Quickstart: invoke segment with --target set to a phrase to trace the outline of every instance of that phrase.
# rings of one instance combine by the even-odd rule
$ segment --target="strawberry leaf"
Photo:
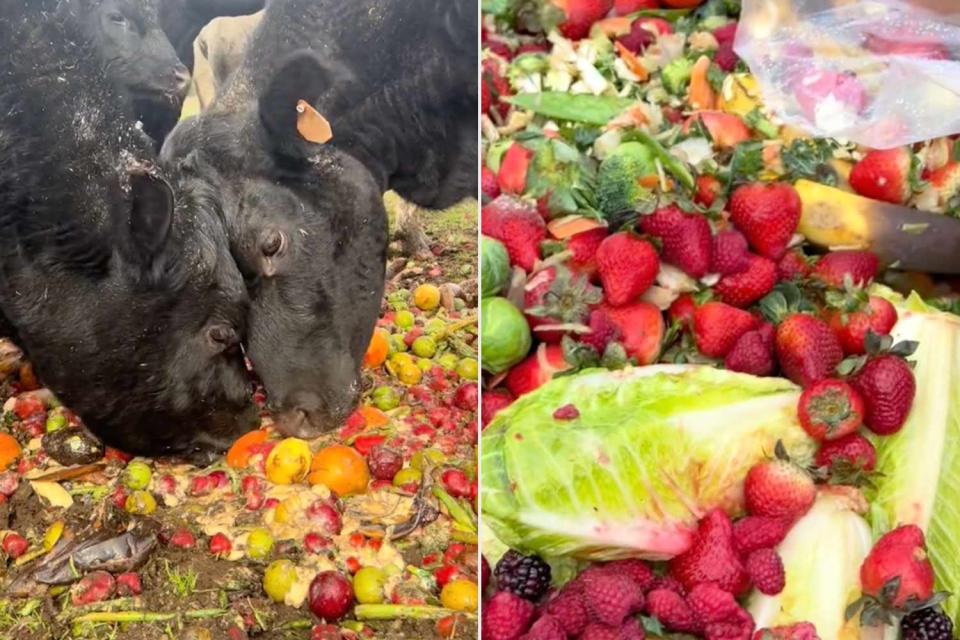
[[[904,340],[897,343],[888,351],[892,354],[905,358],[910,356],[915,352],[919,345],[917,341]]]
[[[861,369],[866,363],[868,357],[864,355],[847,357],[839,363],[836,370],[839,376],[844,377],[848,377],[853,375]]]

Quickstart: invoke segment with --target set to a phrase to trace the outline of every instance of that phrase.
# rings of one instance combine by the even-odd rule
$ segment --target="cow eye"
[[[115,24],[122,25],[126,23],[126,18],[121,14],[115,12],[108,15],[108,19]]]
[[[267,233],[261,244],[261,251],[265,257],[272,257],[281,253],[285,247],[286,241],[284,234],[276,229]]]

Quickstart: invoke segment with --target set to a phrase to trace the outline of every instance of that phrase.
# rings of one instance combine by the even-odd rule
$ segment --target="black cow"
[[[248,48],[245,61],[207,113],[178,125],[163,147],[164,158],[186,158],[198,153],[210,167],[204,174],[223,194],[234,255],[251,283],[252,300],[247,351],[287,432],[309,435],[335,426],[355,404],[359,366],[376,319],[383,287],[387,227],[380,194],[390,187],[422,207],[445,207],[476,192],[477,48],[476,2],[469,0],[271,0]],[[297,133],[297,104],[301,98],[312,104],[332,122],[333,144],[310,144]]]
[[[255,13],[264,8],[264,0],[159,0],[159,18],[161,26],[168,37],[181,61],[190,69],[194,69],[194,58],[193,43],[202,28],[217,17],[247,15]]]
[[[246,426],[235,420],[249,397],[249,385],[239,345],[249,307],[243,279],[231,257],[219,203],[209,184],[192,174],[189,161],[173,172],[157,165],[150,141],[125,115],[112,83],[104,76],[86,42],[71,24],[37,12],[34,4],[5,0],[0,18],[0,42],[16,55],[0,58],[0,308],[45,383],[107,444],[138,454],[176,453],[226,445]]]

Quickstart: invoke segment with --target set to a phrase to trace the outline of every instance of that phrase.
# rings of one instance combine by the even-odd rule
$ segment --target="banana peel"
[[[802,212],[798,231],[813,244],[829,249],[868,249],[874,252],[884,264],[902,269],[933,273],[953,274],[960,273],[960,220],[867,198],[832,187],[807,180],[799,180],[794,184],[802,202]]]

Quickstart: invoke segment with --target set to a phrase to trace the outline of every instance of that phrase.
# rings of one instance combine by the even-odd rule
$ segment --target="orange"
[[[7,469],[20,455],[21,451],[18,441],[10,435],[5,433],[0,433],[0,471]]]
[[[366,492],[369,479],[369,472],[365,459],[352,447],[341,445],[331,445],[319,451],[314,455],[308,480],[312,484],[322,484],[341,497],[362,493]]]
[[[389,350],[389,334],[386,330],[378,328],[374,331],[364,357],[363,364],[364,368],[376,368],[382,365],[386,360]]]
[[[361,406],[359,410],[365,421],[366,428],[371,429],[376,429],[386,425],[389,421],[389,418],[386,413],[375,407],[371,406]]]
[[[242,469],[247,467],[253,452],[253,448],[265,442],[268,437],[268,432],[263,429],[259,429],[247,433],[237,439],[227,452],[226,459],[227,465],[235,469]]]

